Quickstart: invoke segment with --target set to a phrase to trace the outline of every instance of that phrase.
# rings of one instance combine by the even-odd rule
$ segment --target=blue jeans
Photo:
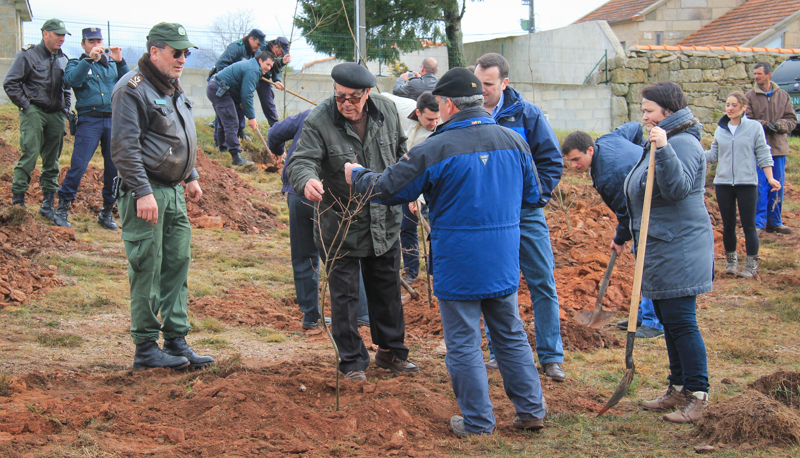
[[[99,143],[104,161],[104,184],[102,193],[104,202],[115,203],[116,199],[112,191],[113,180],[117,172],[110,155],[111,127],[111,118],[92,117],[80,114],[78,122],[70,168],[67,172],[58,191],[60,201],[70,201],[74,200],[80,184],[90,161]]]
[[[760,166],[757,170],[759,180],[758,187],[758,199],[756,211],[756,227],[760,228],[781,226],[783,224],[781,216],[784,194],[785,174],[786,156],[773,156],[774,164],[772,170],[773,178],[781,183],[781,189],[776,192],[770,191],[771,187],[766,180],[766,176]]]
[[[665,338],[669,361],[670,374],[667,378],[672,385],[683,385],[686,390],[692,392],[699,391],[708,392],[709,386],[708,378],[706,348],[696,321],[696,295],[670,299],[653,300],[656,314],[664,326]]]
[[[420,263],[419,256],[419,241],[417,227],[419,219],[417,215],[408,209],[408,204],[402,204],[402,217],[400,237],[402,249],[402,257],[405,276],[415,280],[418,276]]]
[[[298,195],[291,193],[287,193],[287,201],[289,212],[290,244],[291,256],[296,294],[299,307],[304,314],[303,322],[307,324],[316,323],[320,318],[318,281],[319,263],[319,253],[314,241],[313,233],[314,229],[314,203]],[[369,321],[365,289],[363,285],[363,278],[360,278],[359,300],[357,308],[358,320]]]
[[[652,299],[642,297],[639,304],[639,315],[643,326],[647,326],[656,329],[663,330],[664,328],[656,315]]]
[[[542,366],[552,362],[563,363],[564,356],[560,325],[559,305],[554,276],[554,259],[549,232],[543,209],[523,207],[521,212],[520,231],[521,236],[520,247],[520,267],[531,296],[536,344],[537,355]],[[487,338],[490,348],[490,357],[495,358],[490,332],[487,328]]]
[[[516,292],[506,296],[474,301],[453,301],[438,299],[447,352],[445,360],[455,395],[464,419],[464,426],[467,431],[478,434],[492,434],[496,423],[489,394],[488,378],[481,349],[480,317],[483,313],[486,326],[495,337],[494,344],[496,348],[498,364],[506,392],[521,419],[544,418],[545,408],[541,384],[527,336],[520,318]]]

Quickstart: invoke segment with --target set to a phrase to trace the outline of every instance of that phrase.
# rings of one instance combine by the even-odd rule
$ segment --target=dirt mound
[[[800,417],[797,412],[772,398],[756,391],[747,391],[723,402],[711,404],[694,429],[694,433],[713,444],[718,443],[733,445],[748,445],[760,448],[770,445],[786,446],[800,443]]]
[[[760,378],[752,383],[748,384],[747,388],[755,390],[780,402],[794,409],[800,410],[800,372],[780,371]]]
[[[71,228],[52,227],[45,225],[32,216],[28,210],[18,207],[5,207],[0,210],[0,309],[13,302],[26,303],[34,296],[55,287],[63,285],[63,280],[55,276],[55,266],[45,267],[30,259],[41,252],[54,249],[64,250],[69,249],[75,240],[75,235]]]
[[[265,367],[243,367],[234,360],[224,361],[214,370],[179,373],[166,370],[135,372],[125,370],[98,374],[88,370],[35,372],[9,379],[9,394],[0,405],[0,456],[27,456],[38,455],[71,456],[71,450],[112,450],[120,454],[189,457],[212,456],[285,456],[298,453],[307,456],[439,456],[452,454],[452,445],[441,437],[450,437],[449,418],[459,411],[441,362],[415,377],[394,377],[389,372],[371,367],[367,370],[368,382],[341,381],[340,411],[335,411],[334,367],[322,357],[312,361],[288,361]],[[592,389],[578,386],[567,394],[546,380],[543,384],[550,414],[595,411],[602,406],[602,401]],[[516,436],[510,422],[515,410],[504,394],[502,385],[493,383],[490,390],[498,420],[497,435]]]
[[[188,307],[194,315],[215,318],[224,323],[235,326],[241,325],[248,326],[265,326],[278,330],[297,331],[301,329],[302,314],[294,297],[289,300],[281,300],[273,298],[268,291],[254,288],[237,291],[228,291],[223,297],[213,296],[207,296],[190,300]]]

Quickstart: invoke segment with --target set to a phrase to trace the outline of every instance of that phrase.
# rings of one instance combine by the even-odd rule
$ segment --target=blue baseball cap
[[[254,37],[258,39],[261,45],[264,45],[266,41],[266,36],[261,30],[257,29],[253,29],[249,34],[249,36]]]
[[[82,39],[98,39],[103,40],[101,29],[102,28],[92,27],[82,29]]]

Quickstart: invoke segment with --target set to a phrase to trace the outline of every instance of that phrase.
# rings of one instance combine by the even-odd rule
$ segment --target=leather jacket
[[[6,75],[3,86],[10,100],[24,111],[32,104],[49,113],[62,111],[66,112],[69,108],[71,103],[71,95],[69,87],[65,85],[63,79],[64,71],[68,62],[68,58],[60,49],[52,54],[41,41],[38,45],[24,49],[16,55]]]
[[[197,153],[197,139],[192,109],[193,104],[186,96],[180,86],[179,80],[175,80],[168,85],[149,68],[149,58],[146,54],[139,62],[139,66],[120,78],[113,90],[111,101],[112,114],[111,155],[120,177],[122,190],[130,190],[133,197],[137,199],[152,193],[151,183],[160,186],[175,186],[183,182],[195,181],[199,176],[195,168]]]

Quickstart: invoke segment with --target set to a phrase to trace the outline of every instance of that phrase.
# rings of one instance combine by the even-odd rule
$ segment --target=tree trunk
[[[443,3],[443,11],[446,37],[448,41],[448,67],[452,68],[460,66],[462,67],[466,66],[464,54],[463,41],[463,33],[461,23],[463,9],[458,0],[445,0]]]

